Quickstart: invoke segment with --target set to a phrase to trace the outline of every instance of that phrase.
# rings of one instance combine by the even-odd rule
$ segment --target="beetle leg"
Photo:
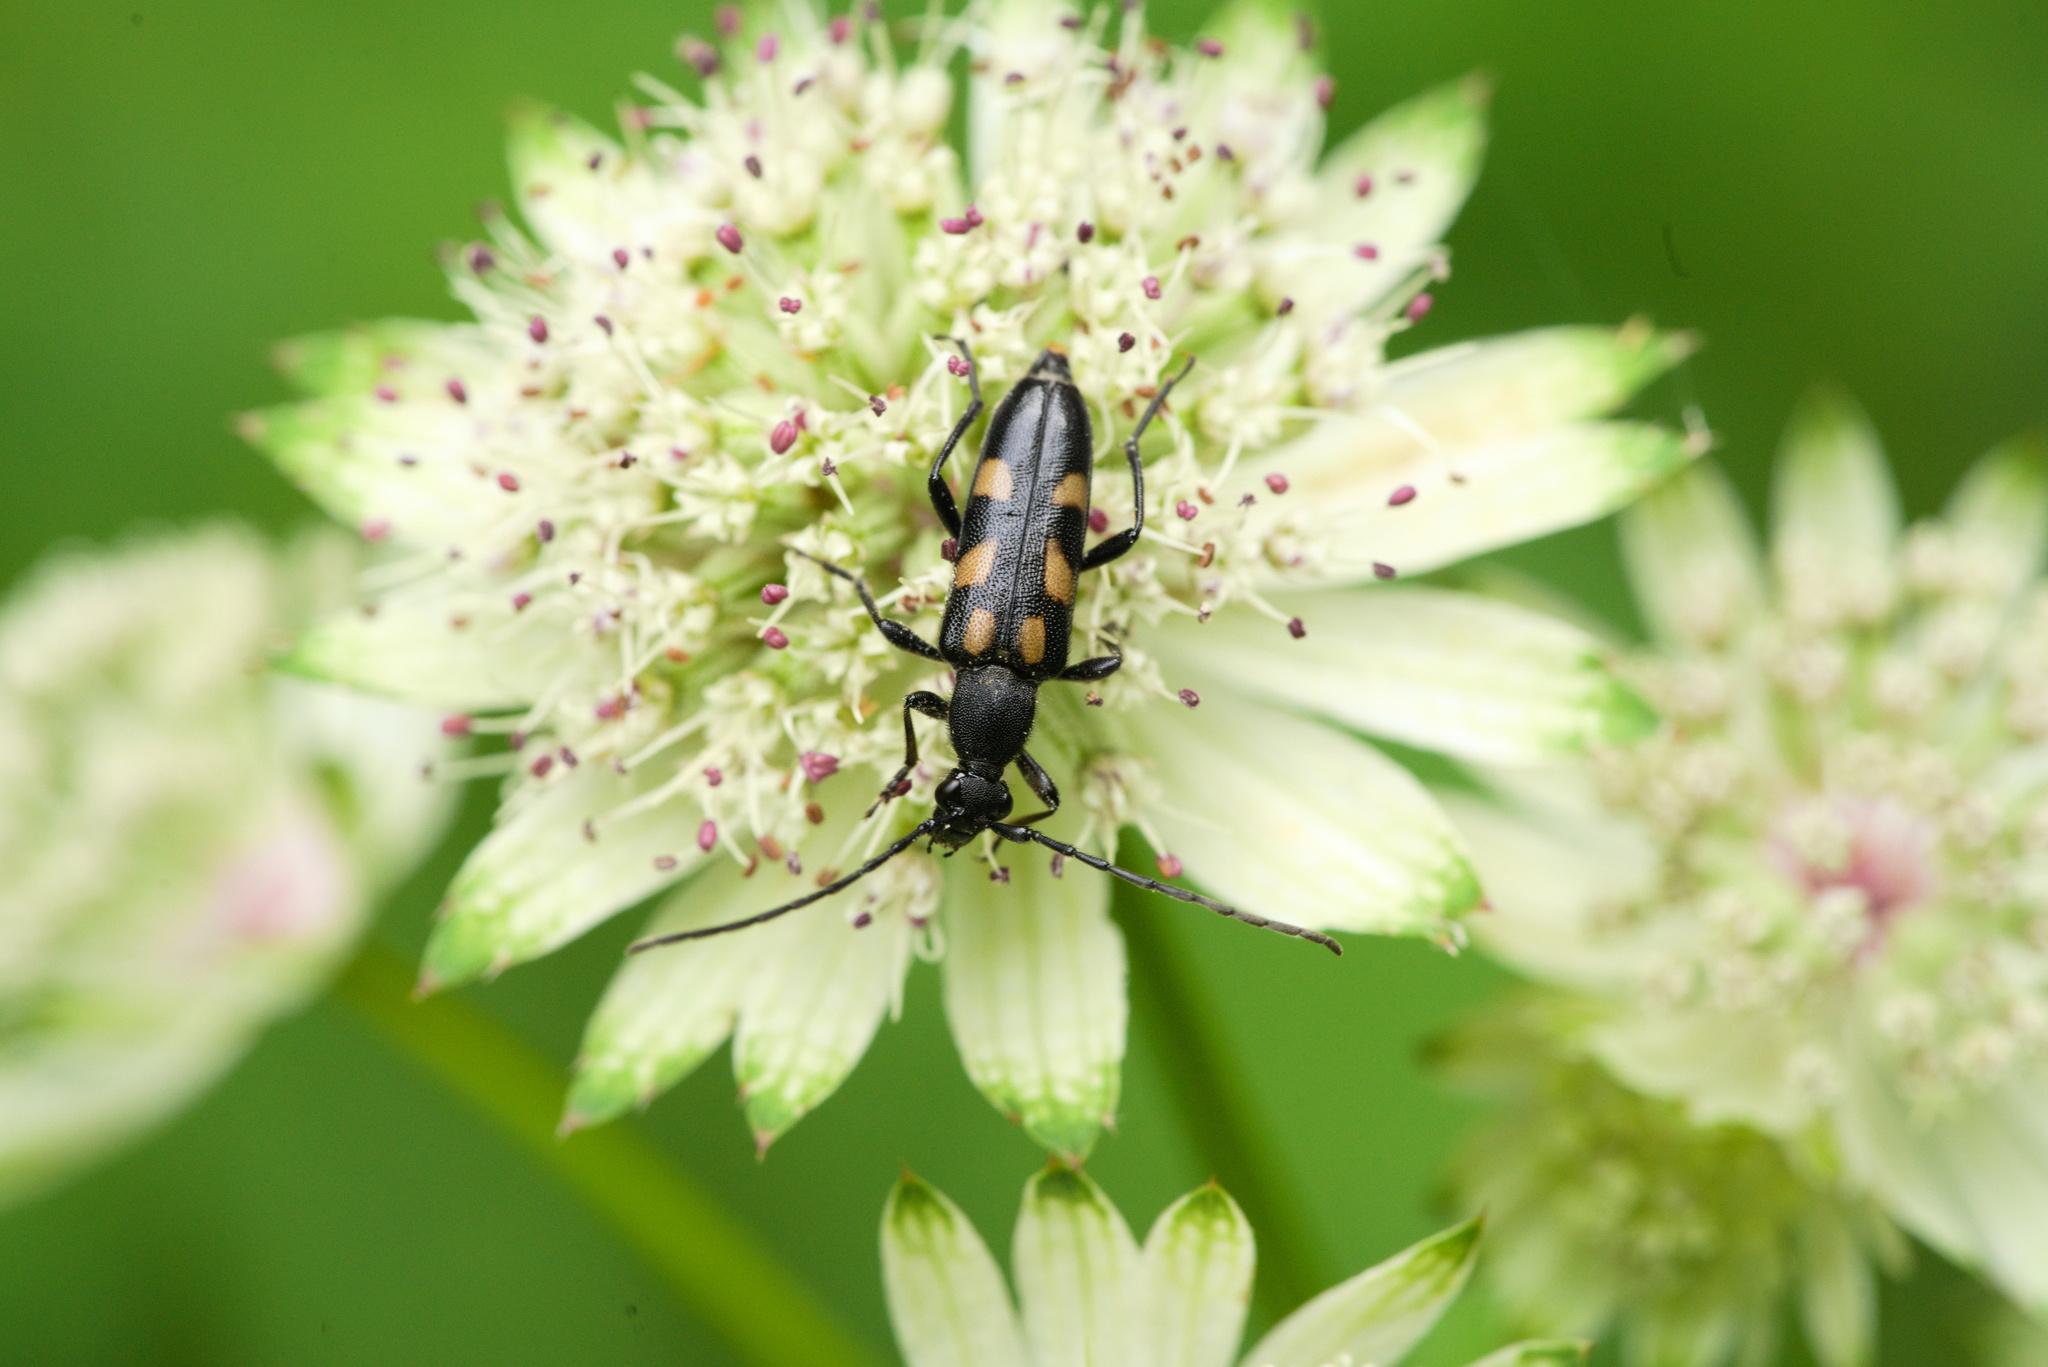
[[[1088,658],[1070,665],[1056,677],[1064,681],[1094,682],[1109,677],[1119,669],[1123,661],[1123,654],[1119,651],[1110,655]]]
[[[1016,819],[1012,824],[1023,826],[1037,822],[1053,815],[1060,808],[1060,798],[1057,787],[1048,772],[1025,751],[1020,751],[1016,764],[1030,789],[1046,806],[1045,810]]]
[[[856,589],[869,616],[888,641],[897,648],[939,662],[944,658],[939,649],[923,639],[907,626],[882,616],[875,599],[863,578],[851,571],[792,547],[791,552],[811,561],[827,572],[852,584]]]
[[[903,764],[892,778],[882,788],[876,800],[863,816],[870,817],[896,793],[918,761],[919,755],[912,717],[914,711],[941,721],[947,718],[947,706],[944,700],[930,691],[918,690],[907,695],[902,701],[905,745],[905,756]]]
[[[1164,404],[1172,390],[1192,369],[1195,359],[1191,356],[1181,370],[1164,382],[1152,398],[1123,447],[1134,483],[1134,513],[1132,526],[1099,543],[1085,554],[1081,566],[1082,573],[1118,559],[1135,545],[1142,532],[1144,513],[1143,477],[1139,443],[1148,426]]]
[[[928,494],[934,510],[949,534],[957,538],[961,531],[961,522],[956,501],[946,481],[945,468],[956,447],[983,408],[976,362],[966,340],[948,337],[959,349],[967,368],[967,376],[970,387],[970,402],[935,458],[928,473]]]

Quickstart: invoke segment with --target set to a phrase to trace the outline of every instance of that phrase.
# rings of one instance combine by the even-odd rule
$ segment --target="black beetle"
[[[644,939],[630,946],[633,952],[753,926],[834,895],[924,838],[954,851],[986,831],[1013,843],[1036,843],[1139,887],[1342,953],[1328,935],[1240,910],[1116,865],[1032,829],[1061,804],[1055,783],[1024,748],[1034,720],[1038,687],[1052,680],[1092,682],[1110,676],[1122,663],[1120,650],[1068,664],[1068,642],[1079,575],[1113,561],[1133,548],[1143,529],[1144,499],[1139,440],[1193,360],[1158,388],[1123,447],[1134,483],[1133,524],[1086,549],[1093,453],[1090,418],[1064,355],[1048,348],[998,405],[989,423],[963,515],[945,478],[946,464],[983,407],[975,358],[963,340],[958,345],[970,388],[970,402],[928,470],[928,492],[933,508],[958,549],[938,647],[881,613],[865,581],[851,570],[805,556],[855,587],[871,620],[893,646],[954,668],[952,702],[926,690],[913,691],[903,701],[905,760],[868,813],[908,789],[907,777],[919,758],[912,713],[946,721],[959,765],[936,787],[933,814],[858,868],[797,899],[737,921]],[[1044,809],[1009,822],[1013,799],[1002,775],[1014,763]]]

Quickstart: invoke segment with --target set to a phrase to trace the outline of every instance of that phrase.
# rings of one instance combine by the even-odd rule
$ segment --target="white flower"
[[[1702,470],[1659,490],[1623,523],[1630,576],[1657,643],[1634,674],[1671,722],[1653,738],[1604,751],[1586,771],[1503,781],[1493,799],[1458,804],[1499,910],[1489,939],[1510,960],[1540,977],[1581,987],[1598,1006],[1584,1042],[1616,1075],[1642,1091],[1683,1100],[1701,1123],[1735,1120],[1824,1149],[1913,1232],[2037,1308],[2048,1305],[2048,585],[2038,576],[2048,527],[2048,465],[2037,442],[2013,442],[1980,461],[1940,517],[1903,529],[1875,435],[1846,400],[1819,397],[1796,419],[1782,455],[1768,567],[1726,485]]]
[[[685,39],[681,55],[707,78],[694,98],[648,79],[617,140],[558,115],[521,116],[510,155],[524,230],[493,216],[489,241],[451,253],[452,284],[473,322],[383,324],[288,347],[284,364],[312,398],[247,420],[248,434],[334,514],[396,551],[367,606],[308,635],[297,668],[450,710],[452,727],[506,738],[502,818],[459,876],[427,953],[426,984],[456,985],[547,953],[630,905],[675,886],[650,929],[709,927],[787,900],[901,835],[947,769],[930,726],[912,792],[873,821],[860,816],[901,757],[900,698],[946,675],[887,646],[847,591],[797,550],[862,569],[892,616],[930,638],[952,581],[924,474],[968,400],[963,365],[941,332],[969,338],[992,402],[1045,347],[1063,348],[1094,421],[1096,529],[1128,525],[1132,486],[1118,447],[1183,353],[1200,361],[1146,440],[1146,531],[1135,552],[1082,581],[1075,649],[1123,640],[1127,663],[1100,686],[1044,688],[1032,745],[1068,798],[1048,830],[1099,849],[1134,827],[1177,869],[1249,910],[1326,929],[1427,935],[1450,945],[1479,893],[1456,836],[1419,786],[1350,731],[1515,762],[1633,734],[1645,715],[1584,635],[1537,616],[1443,590],[1385,583],[1601,515],[1689,459],[1686,441],[1654,426],[1600,420],[1687,348],[1644,327],[1552,329],[1417,353],[1409,340],[1448,261],[1441,238],[1478,168],[1483,90],[1470,81],[1424,95],[1321,153],[1326,89],[1294,27],[1249,4],[1223,11],[1192,50],[1147,40],[1135,14],[1070,13],[1015,1],[909,27],[907,55],[877,23],[822,18],[801,3],[727,19],[721,46]],[[598,1121],[654,1097],[731,1037],[750,1125],[764,1145],[837,1086],[896,1003],[910,959],[945,957],[947,1009],[976,1084],[1051,1149],[1080,1155],[1115,1109],[1124,1036],[1123,956],[1101,877],[1020,857],[997,883],[990,851],[941,864],[918,850],[827,905],[749,935],[642,956],[623,969],[588,1029],[568,1121]],[[961,50],[970,69],[964,153],[945,140]]]
[[[1858,1367],[1869,1362],[1875,1334],[1875,1258],[1895,1270],[1906,1254],[1903,1238],[1865,1203],[1841,1195],[1830,1175],[1811,1159],[1744,1125],[1696,1125],[1678,1104],[1633,1093],[1570,1048],[1573,1005],[1565,1000],[1515,1002],[1459,1029],[1436,1050],[1436,1061],[1453,1078],[1501,1103],[1454,1161],[1452,1187],[1460,1203],[1486,1210],[1490,1237],[1484,1281],[1518,1327],[1538,1332],[1612,1336],[1631,1367],[1694,1366],[1783,1361],[1782,1326],[1796,1321],[1823,1367]]]
[[[175,1110],[234,1062],[267,1022],[308,998],[363,924],[367,894],[404,871],[440,830],[446,797],[411,773],[432,731],[411,711],[320,685],[265,680],[264,663],[306,617],[311,586],[347,581],[354,561],[335,544],[309,545],[288,565],[247,534],[223,527],[52,559],[0,610],[0,867],[8,871],[0,934],[0,1202],[13,1199],[83,1164]]]
[[[1466,1281],[1476,1253],[1481,1222],[1472,1220],[1436,1235],[1330,1289],[1284,1318],[1248,1352],[1238,1356],[1255,1265],[1254,1234],[1237,1204],[1214,1183],[1191,1192],[1161,1213],[1141,1246],[1104,1192],[1082,1172],[1053,1166],[1027,1183],[1014,1241],[1015,1304],[985,1243],[953,1201],[926,1183],[906,1174],[893,1190],[881,1224],[884,1282],[895,1335],[908,1367],[1067,1367],[1077,1364],[1153,1367],[1394,1367],[1434,1324]],[[1489,1355],[1473,1367],[1529,1367],[1583,1363],[1587,1344],[1555,1340],[1517,1344]]]

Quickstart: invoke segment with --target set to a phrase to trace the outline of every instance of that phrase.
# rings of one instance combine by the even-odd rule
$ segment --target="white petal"
[[[1075,868],[1056,879],[1041,849],[1006,849],[1000,854],[1011,881],[995,884],[980,861],[961,858],[949,862],[944,917],[947,939],[944,973],[944,1005],[968,1076],[999,1110],[1014,1117],[1036,1141],[1074,1161],[1084,1156],[1116,1109],[1127,1022],[1125,954],[1120,936],[1108,917],[1109,883],[1088,870]]]
[[[1152,1323],[1148,1334],[1158,1362],[1176,1367],[1226,1367],[1242,1336],[1255,1271],[1254,1233],[1240,1208],[1222,1189],[1212,1183],[1185,1196],[1161,1214],[1146,1238],[1143,1254],[1151,1296]]]
[[[865,927],[855,928],[846,916],[818,907],[747,934],[762,941],[742,1006],[734,1047],[735,1072],[757,1145],[763,1149],[839,1086],[864,1053],[899,990],[909,957],[911,929],[901,915],[881,915]]]
[[[1798,1084],[1796,1072],[1785,1064],[1825,1024],[1802,1016],[1717,1011],[1709,1006],[1653,1006],[1646,1003],[1592,1026],[1585,1034],[1586,1049],[1632,1089],[1684,1102],[1691,1119],[1697,1124],[1741,1123],[1782,1135],[1793,1134],[1812,1119],[1816,1097]]]
[[[1870,1189],[1909,1230],[1964,1266],[1978,1271],[2035,1314],[2048,1313],[2048,1222],[2039,1217],[2048,1207],[2048,1105],[2040,1075],[2018,1077],[1981,1096],[1959,1100],[1951,1111],[1930,1122],[1910,1115],[1882,1067],[1865,1058],[1852,1061],[1839,1133],[1850,1172]]]
[[[1179,617],[1151,633],[1147,642],[1170,677],[1198,662],[1245,691],[1326,715],[1371,733],[1474,760],[1531,763],[1583,751],[1591,743],[1626,741],[1648,733],[1655,721],[1645,704],[1607,670],[1599,643],[1571,626],[1475,595],[1428,587],[1382,591],[1334,590],[1273,595],[1276,607],[1303,620],[1307,636],[1291,641],[1272,624],[1249,613],[1223,613],[1203,624]]]
[[[607,816],[659,780],[638,773],[621,777],[604,765],[588,764],[569,770],[558,764],[547,781],[519,782],[501,810],[495,827],[470,855],[453,882],[426,950],[422,982],[430,988],[457,984],[545,954],[630,905],[685,876],[703,858],[672,808],[656,808],[611,821]],[[595,822],[596,840],[586,836],[586,822]]]
[[[1619,524],[1624,557],[1635,599],[1649,629],[1661,640],[1678,646],[1722,643],[1752,621],[1765,596],[1761,558],[1750,522],[1729,482],[1717,467],[1701,463],[1654,489],[1622,514]]]
[[[1410,458],[1365,481],[1342,467],[1323,461],[1284,497],[1309,504],[1305,515],[1278,498],[1267,500],[1262,517],[1300,516],[1299,540],[1309,557],[1301,568],[1271,569],[1268,577],[1277,584],[1315,580],[1343,583],[1370,581],[1381,565],[1410,576],[1597,519],[1639,496],[1695,457],[1697,450],[1678,434],[1640,423],[1573,423],[1537,433]],[[1405,506],[1390,506],[1388,497],[1404,484],[1418,492]]]
[[[1878,608],[1889,602],[1895,574],[1893,555],[1900,517],[1896,493],[1875,431],[1862,411],[1844,396],[1819,391],[1809,396],[1795,413],[1780,450],[1773,494],[1773,561],[1783,583],[1796,596],[1816,578],[1849,579],[1858,601]]]
[[[2001,595],[2012,593],[2039,571],[2048,542],[2048,447],[2039,435],[2014,439],[1987,453],[1974,464],[1949,501],[1944,518],[1959,534],[1969,554],[1985,559],[1995,577],[1988,586]]]
[[[373,881],[395,881],[410,872],[443,835],[455,804],[455,787],[421,777],[421,760],[435,753],[440,743],[436,717],[350,690],[277,676],[270,683],[272,706],[280,733],[307,766],[318,765],[332,778],[326,789],[330,812]]]
[[[1013,1261],[1026,1334],[1034,1361],[1044,1367],[1142,1367],[1155,1361],[1146,1340],[1145,1280],[1137,1246],[1121,1215],[1089,1177],[1078,1171],[1055,1167],[1039,1172],[1029,1183],[1016,1229]]]
[[[1468,1367],[1575,1367],[1588,1359],[1592,1347],[1586,1340],[1550,1340],[1530,1341],[1508,1346],[1472,1363]]]
[[[1258,239],[1261,279],[1270,298],[1292,297],[1305,318],[1330,318],[1363,311],[1398,288],[1441,248],[1442,235],[1463,204],[1477,174],[1485,142],[1485,110],[1489,94],[1485,81],[1472,78],[1440,86],[1383,113],[1332,151],[1321,170],[1316,198],[1294,221]],[[1353,249],[1369,244],[1377,255],[1363,260]],[[1358,195],[1360,176],[1372,177],[1370,193]]]
[[[1243,1360],[1244,1367],[1325,1367],[1347,1353],[1351,1362],[1390,1367],[1435,1323],[1468,1278],[1481,1225],[1473,1219],[1424,1241],[1320,1295],[1279,1323]]]
[[[1148,819],[1194,880],[1227,902],[1274,918],[1329,929],[1450,938],[1454,921],[1480,901],[1477,880],[1446,817],[1410,774],[1359,740],[1224,689],[1210,688],[1194,715],[1163,705],[1141,706],[1118,718],[1135,739],[1134,752],[1148,757],[1165,795]],[[1163,902],[1153,914],[1174,914]]]
[[[691,1072],[729,1037],[748,983],[771,947],[750,931],[662,948],[625,959],[585,1028],[564,1121],[571,1128],[603,1122],[647,1101]],[[762,893],[730,860],[721,860],[667,898],[645,929],[652,935],[723,923],[761,909]]]
[[[1374,403],[1359,414],[1328,418],[1305,434],[1243,464],[1250,476],[1283,473],[1296,488],[1380,505],[1409,475],[1394,476],[1396,468],[1412,472],[1416,461],[1432,459],[1447,467],[1459,451],[1533,436],[1565,424],[1602,417],[1629,399],[1636,391],[1691,352],[1691,337],[1632,324],[1619,328],[1574,326],[1529,330],[1427,351],[1389,365]]]
[[[1464,791],[1439,790],[1436,796],[1470,849],[1482,885],[1489,890],[1490,914],[1474,919],[1473,931],[1489,951],[1522,971],[1548,981],[1589,988],[1629,988],[1639,981],[1646,961],[1644,945],[1609,931],[1603,914],[1628,905],[1657,884],[1660,850],[1644,831],[1626,820],[1573,821],[1559,817],[1545,805],[1525,806]]]
[[[907,1173],[892,1191],[883,1216],[881,1240],[885,1293],[897,1343],[909,1367],[1027,1367],[1024,1345],[1001,1273],[983,1240],[959,1208],[941,1192]]]
[[[547,693],[551,684],[569,684],[580,666],[592,672],[588,692],[597,693],[604,682],[595,673],[607,663],[599,651],[587,651],[580,660],[571,652],[575,629],[560,598],[542,600],[520,613],[511,606],[510,595],[450,594],[444,581],[431,581],[386,595],[371,605],[334,614],[306,630],[279,664],[281,670],[407,701],[459,712],[509,710],[529,703]]]
[[[674,193],[674,182],[651,171],[649,156],[626,156],[618,144],[587,124],[557,111],[530,105],[512,111],[506,155],[520,213],[544,245],[589,269],[607,272],[613,250],[651,248],[660,261],[686,250],[704,251],[717,222],[694,196]]]

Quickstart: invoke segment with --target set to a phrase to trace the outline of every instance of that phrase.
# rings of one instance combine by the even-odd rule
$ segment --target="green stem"
[[[393,954],[372,945],[345,968],[336,985],[338,995],[375,1024],[393,1045],[497,1123],[578,1195],[657,1271],[692,1314],[724,1338],[746,1362],[773,1365],[801,1362],[867,1364],[875,1361],[870,1349],[839,1323],[771,1252],[628,1125],[618,1122],[563,1141],[555,1131],[562,1082],[557,1069],[477,1010],[450,996],[411,1001],[411,976]]]
[[[1173,940],[1147,906],[1119,919],[1128,944],[1132,1008],[1162,1059],[1167,1086],[1183,1124],[1218,1182],[1241,1204],[1256,1233],[1259,1272],[1253,1293],[1262,1312],[1276,1320],[1326,1288],[1313,1271],[1323,1265],[1305,1213],[1284,1182],[1275,1179],[1278,1168],[1258,1115],[1241,1082],[1242,1073],[1213,1025],[1218,1016]]]

